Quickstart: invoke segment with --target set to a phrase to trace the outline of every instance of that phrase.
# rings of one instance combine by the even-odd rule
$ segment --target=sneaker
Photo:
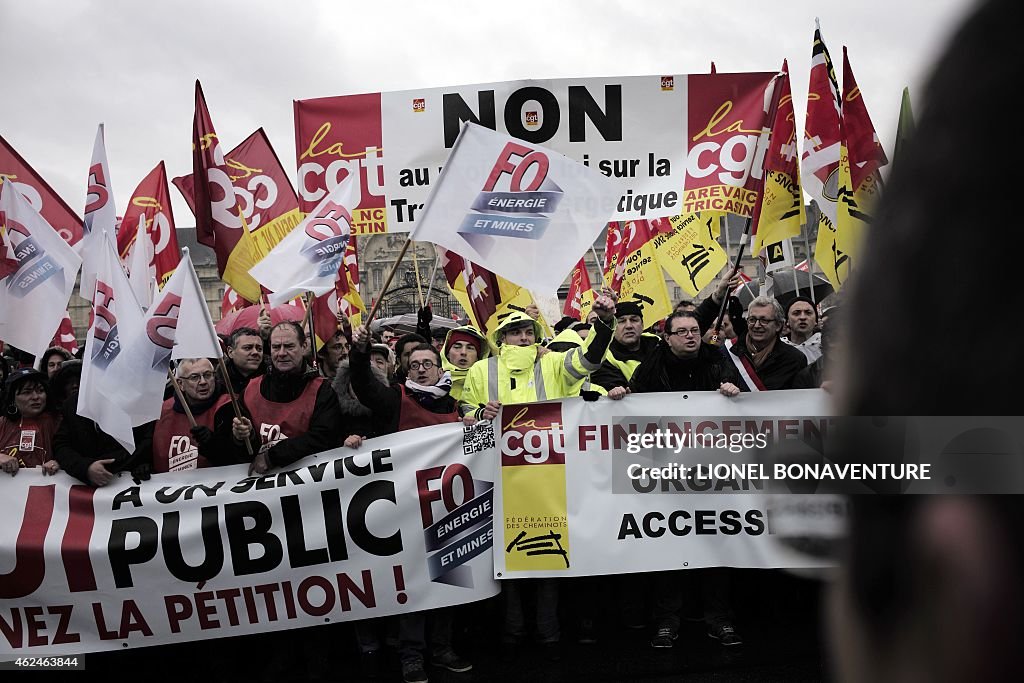
[[[673,629],[669,627],[664,627],[658,629],[651,641],[651,646],[654,648],[671,648],[674,646],[674,642],[678,637],[678,633]]]
[[[428,683],[428,678],[423,666],[422,660],[414,660],[402,663],[402,680],[406,683]]]
[[[453,649],[448,649],[440,653],[433,655],[430,661],[430,665],[439,668],[443,668],[456,673],[461,673],[470,671],[473,667],[472,663],[461,657]]]
[[[597,643],[596,630],[592,619],[583,619],[580,624],[578,636],[578,642],[581,644],[593,644]]]
[[[712,627],[708,632],[708,636],[719,641],[724,646],[737,646],[744,643],[732,624],[726,623],[721,625]]]

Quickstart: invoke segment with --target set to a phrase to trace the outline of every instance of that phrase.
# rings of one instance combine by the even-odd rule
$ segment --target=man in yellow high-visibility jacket
[[[598,319],[583,345],[564,352],[540,352],[541,325],[524,313],[516,312],[506,317],[492,334],[492,339],[499,352],[488,359],[479,361],[471,367],[464,383],[461,401],[463,414],[470,414],[479,419],[494,419],[502,403],[523,403],[561,398],[578,395],[582,379],[599,368],[612,338],[615,326],[614,301],[603,294],[595,300],[592,310],[597,313]]]

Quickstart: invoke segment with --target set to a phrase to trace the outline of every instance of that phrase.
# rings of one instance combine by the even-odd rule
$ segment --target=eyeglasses
[[[767,326],[776,322],[774,318],[749,317],[746,319],[748,326],[760,325]]]
[[[198,373],[194,373],[183,377],[182,379],[191,383],[197,383],[202,380],[208,382],[213,381],[215,377],[215,373],[211,371],[210,372]]]
[[[409,367],[413,370],[420,370],[418,369],[428,370],[435,367],[435,362],[428,360],[423,361],[414,361],[409,363]]]
[[[668,332],[669,336],[700,336],[700,332],[699,328],[689,328],[685,329],[678,329],[672,332]]]

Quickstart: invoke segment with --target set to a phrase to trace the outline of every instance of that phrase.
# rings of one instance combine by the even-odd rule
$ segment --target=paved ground
[[[433,683],[522,682],[533,683],[707,681],[817,681],[829,678],[820,619],[820,586],[776,571],[736,571],[733,591],[737,628],[745,640],[742,646],[725,648],[707,636],[707,629],[695,611],[683,624],[674,649],[650,648],[651,628],[631,629],[624,627],[614,588],[623,582],[607,583],[600,595],[607,603],[598,610],[598,643],[592,646],[576,643],[576,611],[569,588],[562,590],[561,610],[563,634],[559,661],[550,661],[542,647],[530,644],[513,651],[501,647],[500,599],[459,607],[455,640],[458,651],[474,663],[472,672],[458,674],[427,668]],[[104,681],[131,680],[136,683],[245,681],[360,681],[359,659],[350,625],[341,624],[322,629],[303,629],[259,636],[86,656],[87,670]],[[398,665],[392,653],[379,680],[399,681]],[[647,575],[633,575],[627,588],[641,592],[652,583]],[[312,652],[326,655],[319,666],[310,665]],[[327,674],[312,677],[305,668]]]

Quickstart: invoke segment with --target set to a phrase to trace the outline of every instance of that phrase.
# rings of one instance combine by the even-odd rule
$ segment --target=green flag
[[[901,156],[901,151],[913,135],[915,127],[908,86],[903,89],[902,99],[894,148],[894,163]]]

